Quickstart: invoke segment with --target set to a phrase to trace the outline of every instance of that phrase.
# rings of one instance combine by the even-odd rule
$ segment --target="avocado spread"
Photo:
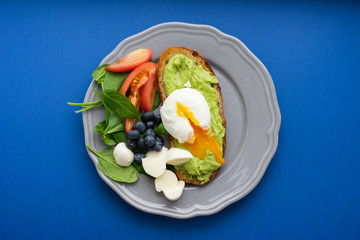
[[[170,59],[165,68],[163,80],[165,86],[166,94],[168,95],[175,90],[183,88],[185,84],[189,81],[192,88],[198,90],[205,98],[210,109],[211,121],[210,134],[214,134],[223,152],[222,143],[225,132],[220,114],[219,115],[218,99],[216,91],[211,85],[212,84],[218,83],[217,78],[201,67],[196,65],[194,61],[181,54],[177,54]],[[205,159],[200,159],[195,157],[183,164],[175,167],[186,169],[186,179],[191,180],[196,179],[204,183],[206,183],[214,170],[218,169],[221,165],[210,151],[207,151]],[[179,147],[179,143],[175,140],[176,147]]]

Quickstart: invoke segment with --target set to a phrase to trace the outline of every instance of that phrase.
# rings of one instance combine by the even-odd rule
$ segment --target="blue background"
[[[0,85],[1,89],[0,100],[1,159],[0,180],[0,239],[125,239],[134,238],[163,239],[167,238],[236,239],[360,239],[360,109],[359,104],[360,82],[360,3],[345,1],[250,1],[246,2],[228,1],[182,1],[137,2],[105,1],[60,1],[56,3],[44,1],[1,1],[0,6]],[[100,179],[85,149],[81,114],[74,114],[75,107],[66,105],[66,101],[81,102],[90,83],[92,72],[106,55],[122,40],[154,25],[170,21],[176,21],[211,25],[241,40],[266,66],[274,81],[282,117],[278,149],[261,182],[248,196],[214,215],[181,220],[147,214],[128,205]]]

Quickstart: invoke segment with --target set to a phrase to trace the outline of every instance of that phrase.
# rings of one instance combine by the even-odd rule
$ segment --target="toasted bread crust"
[[[167,49],[161,54],[158,65],[157,72],[157,80],[161,102],[163,103],[167,97],[163,80],[164,73],[166,65],[173,56],[177,54],[181,54],[185,56],[190,59],[195,61],[196,65],[201,65],[205,70],[209,72],[214,76],[216,76],[214,72],[211,68],[209,64],[198,52],[182,47],[172,47]],[[223,104],[223,100],[219,83],[211,85],[216,90],[218,98],[218,105],[223,126],[226,130],[226,121],[224,115]],[[190,181],[184,178],[185,173],[181,170],[175,169],[175,172],[179,179],[183,180],[184,182],[189,183],[196,185],[203,185],[204,183],[200,181],[196,180]],[[220,169],[219,167],[217,170],[213,171],[210,177],[208,182],[212,180],[217,174]],[[223,138],[223,153],[225,153],[226,143],[226,132]],[[174,147],[174,142],[172,137],[170,135],[169,139],[169,143],[170,147]]]

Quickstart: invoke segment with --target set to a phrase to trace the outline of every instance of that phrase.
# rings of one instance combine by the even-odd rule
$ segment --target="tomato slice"
[[[134,69],[125,80],[121,88],[120,89],[120,93],[126,96],[126,93],[129,92],[128,97],[135,107],[139,111],[142,100],[142,95],[144,95],[144,100],[146,103],[146,109],[150,108],[151,109],[153,105],[156,83],[156,64],[152,62],[146,62]],[[128,132],[131,130],[136,119],[124,119],[125,125],[125,131]],[[141,90],[146,86],[145,91]],[[152,93],[152,102],[150,96]],[[151,89],[154,88],[153,94]],[[150,85],[146,83],[150,81]]]
[[[144,111],[152,111],[154,100],[155,93],[156,89],[156,74],[155,72],[141,88],[140,90],[141,104],[141,109]]]
[[[133,70],[137,67],[144,63],[149,61],[151,57],[152,53],[152,49],[139,49],[132,52],[119,60],[114,64],[109,64],[106,68],[106,70],[113,72],[128,72]]]
[[[133,104],[138,111],[139,113],[140,105],[140,89],[138,89],[133,92],[131,92],[128,98]],[[128,132],[133,129],[133,125],[136,121],[136,118],[134,119],[124,119],[125,129],[126,132]]]
[[[149,78],[155,73],[156,69],[156,64],[152,62],[146,62],[141,65],[131,72],[125,80],[121,88],[120,89],[120,93],[124,95],[126,95],[126,93],[129,89],[131,86],[131,92],[135,91],[144,85]]]

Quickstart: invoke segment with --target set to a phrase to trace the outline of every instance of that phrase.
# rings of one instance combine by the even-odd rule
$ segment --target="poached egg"
[[[206,151],[209,151],[213,153],[217,162],[223,164],[224,162],[222,155],[220,146],[215,137],[210,131],[210,109],[204,96],[197,90],[190,88],[182,88],[174,91],[166,98],[160,110],[160,112],[163,124],[168,133],[179,141],[179,145],[190,151],[193,156],[204,160],[206,156]]]

